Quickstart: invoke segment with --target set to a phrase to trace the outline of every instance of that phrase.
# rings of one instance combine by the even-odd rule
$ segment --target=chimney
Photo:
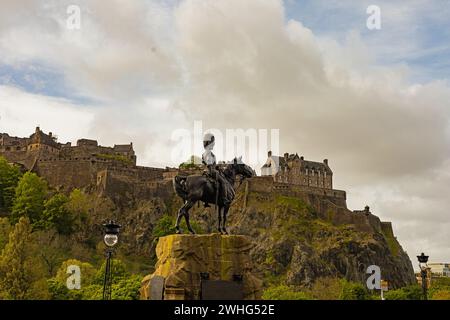
[[[304,156],[301,156],[300,159],[301,160],[303,161],[304,160]]]
[[[272,155],[272,151],[268,151],[268,157],[270,158]]]
[[[49,134],[49,137],[52,137],[52,132],[49,132],[48,136]]]
[[[285,153],[284,156],[284,158],[287,162],[289,155],[289,153]]]
[[[324,159],[323,162],[324,164],[328,166],[328,159]]]
[[[35,130],[36,133],[39,133],[40,132],[40,128],[38,125]]]

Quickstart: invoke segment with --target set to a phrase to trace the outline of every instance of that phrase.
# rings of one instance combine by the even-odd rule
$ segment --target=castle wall
[[[152,168],[142,168],[142,167],[135,170],[131,170],[116,168],[109,168],[98,172],[97,177],[97,189],[101,194],[106,195],[116,200],[120,200],[121,198],[132,199],[148,199],[159,196],[164,198],[170,196],[173,192],[172,180],[162,180],[164,169]]]
[[[264,176],[260,177],[255,177],[248,179],[249,187],[249,191],[262,192],[268,193],[273,192],[286,195],[293,196],[300,196],[303,194],[309,194],[321,196],[328,199],[337,205],[346,208],[346,192],[341,190],[330,189],[326,189],[318,187],[299,185],[294,184],[290,183],[280,182],[275,182],[271,176]]]
[[[247,180],[248,188],[247,194],[252,192],[272,194],[279,194],[281,195],[295,197],[304,201],[316,209],[321,219],[328,221],[335,225],[354,225],[357,230],[364,232],[379,232],[383,231],[392,234],[392,227],[390,223],[381,222],[378,217],[369,212],[361,211],[351,211],[347,208],[346,201],[346,195],[345,191],[332,189],[327,189],[316,187],[289,184],[287,183],[274,182],[272,176],[264,176],[262,177],[255,177]]]
[[[0,150],[0,155],[2,156],[10,162],[13,162],[22,163],[26,160],[28,156],[26,151],[4,151]]]
[[[36,163],[34,170],[40,176],[47,180],[50,186],[60,190],[70,190],[76,188],[82,188],[90,185],[95,184],[97,171],[88,159],[82,160],[69,159],[65,160],[44,160],[40,159]]]
[[[281,170],[275,175],[274,180],[277,182],[294,184],[319,188],[332,189],[332,175],[325,172],[319,171],[314,171],[310,170],[308,171],[300,169],[300,164],[294,163],[291,169],[286,168]]]

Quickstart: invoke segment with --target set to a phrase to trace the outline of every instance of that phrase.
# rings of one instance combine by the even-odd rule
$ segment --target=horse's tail
[[[186,181],[187,177],[185,176],[180,176],[178,175],[174,177],[173,182],[174,189],[177,195],[181,197],[182,199],[186,200],[188,193],[186,189]]]

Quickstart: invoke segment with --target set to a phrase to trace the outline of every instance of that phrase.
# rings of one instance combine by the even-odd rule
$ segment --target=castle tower
[[[283,157],[273,155],[271,151],[268,152],[268,159],[261,169],[261,176],[272,176],[276,182],[315,187],[326,189],[333,189],[332,178],[333,173],[328,164],[328,159],[324,159],[323,162],[318,162],[305,160],[304,157],[297,154],[284,153]]]

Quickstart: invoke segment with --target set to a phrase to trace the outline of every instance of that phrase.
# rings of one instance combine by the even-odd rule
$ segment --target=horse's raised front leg
[[[229,210],[229,206],[225,206],[223,209],[223,219],[222,230],[220,230],[224,233],[222,234],[228,234],[228,230],[227,232],[226,227],[227,214]]]
[[[191,234],[195,234],[195,232],[192,228],[190,224],[189,217],[189,210],[194,206],[195,202],[189,201],[188,201],[184,207],[184,215],[187,227]]]
[[[219,233],[221,233],[221,229],[222,225],[221,227],[222,220],[221,215],[222,207],[218,206],[215,207],[217,212],[218,212],[218,229],[217,229]]]
[[[177,234],[181,234],[182,232],[181,227],[180,229],[180,224],[182,216],[185,215],[185,209],[187,202],[185,202],[185,203],[178,211],[176,222],[175,229]]]

